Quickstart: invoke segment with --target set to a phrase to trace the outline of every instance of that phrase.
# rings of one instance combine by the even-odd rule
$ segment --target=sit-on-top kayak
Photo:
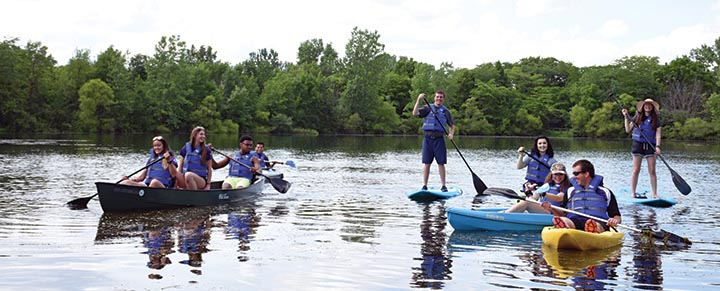
[[[487,231],[538,231],[547,226],[551,226],[553,215],[549,214],[533,213],[511,213],[501,212],[508,208],[485,208],[473,210],[472,209],[458,208],[451,207],[446,210],[448,221],[456,231],[474,231],[478,230]]]
[[[623,232],[618,232],[612,229],[601,233],[593,233],[575,229],[565,228],[556,228],[551,226],[543,228],[541,235],[543,243],[552,248],[563,249],[589,250],[610,248],[621,244],[624,234]]]
[[[639,193],[643,193],[648,198],[635,198],[635,197],[628,188],[621,188],[615,195],[619,201],[645,205],[653,207],[665,208],[670,207],[678,203],[674,198],[664,195],[660,195],[660,198],[652,198],[651,192],[643,190]]]
[[[425,190],[418,190],[411,193],[407,194],[408,198],[413,200],[424,201],[429,201],[433,200],[446,199],[454,197],[461,195],[464,191],[460,188],[455,186],[448,186],[446,192],[441,191],[441,188],[437,186],[432,186]]]

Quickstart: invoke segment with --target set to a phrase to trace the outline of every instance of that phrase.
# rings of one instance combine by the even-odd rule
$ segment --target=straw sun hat
[[[648,102],[652,103],[654,111],[657,113],[658,113],[659,109],[659,103],[650,98],[647,98],[647,99],[640,101],[636,104],[636,108],[638,112],[643,112],[643,108],[644,104]]]

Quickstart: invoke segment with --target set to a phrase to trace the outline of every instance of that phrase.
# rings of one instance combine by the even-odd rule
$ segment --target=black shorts
[[[652,157],[656,156],[655,155],[655,147],[650,144],[646,142],[638,142],[634,140],[633,140],[631,148],[631,152],[633,156]]]

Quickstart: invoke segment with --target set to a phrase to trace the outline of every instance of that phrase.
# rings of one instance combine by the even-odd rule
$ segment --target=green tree
[[[113,92],[109,85],[99,79],[92,79],[82,86],[79,91],[79,108],[78,117],[81,127],[86,130],[101,132],[113,131],[115,121],[112,117],[111,109],[115,100]]]

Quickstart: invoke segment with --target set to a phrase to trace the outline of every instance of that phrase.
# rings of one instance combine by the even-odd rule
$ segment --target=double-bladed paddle
[[[655,231],[650,229],[644,229],[642,230],[620,224],[617,224],[617,226],[640,233],[649,233],[651,236],[660,240],[667,244],[667,242],[678,243],[688,245],[692,244],[690,240],[672,233],[662,230]],[[540,202],[532,199],[528,199],[517,194],[515,190],[507,188],[491,187],[486,190],[487,194],[499,195],[507,198],[524,200],[532,203],[543,204]],[[607,223],[607,220],[572,210],[553,205],[550,206],[554,209],[582,216],[591,219]]]
[[[72,200],[66,203],[66,205],[72,209],[83,209],[87,208],[87,205],[91,199],[98,195],[100,193],[97,193],[91,196],[79,198]],[[164,157],[160,157],[142,168],[136,171],[129,175],[126,177],[130,177],[144,170],[158,162],[164,159]],[[123,181],[123,179],[122,179],[118,181],[115,183],[117,184]]]
[[[472,174],[473,182],[474,187],[478,195],[483,195],[485,190],[488,189],[486,185],[473,171],[464,157],[453,139],[450,139],[451,142],[460,156],[471,173]],[[424,96],[423,99],[427,105],[429,109],[433,112],[433,115],[438,122],[438,123],[442,123],[437,116],[437,115],[428,101]],[[445,126],[441,124],[441,126],[446,135],[450,135],[445,127]]]
[[[657,155],[670,171],[672,178],[672,180],[678,191],[684,195],[688,195],[692,190],[690,186],[687,183],[677,172],[673,170],[663,157],[662,155],[658,154]],[[630,121],[634,128],[639,130],[640,134],[648,143],[652,148],[654,153],[656,151],[656,147],[645,135],[639,128],[632,118],[628,114],[624,114],[624,118],[626,118]],[[622,107],[622,105],[613,92],[609,92],[609,97],[613,99],[616,103]]]
[[[278,177],[269,177],[260,173],[255,173],[268,179],[275,190],[281,193],[285,193],[290,189],[291,183],[282,179]],[[217,150],[213,147],[211,147],[211,150],[237,163],[247,168],[251,169],[251,167],[232,158]]]

